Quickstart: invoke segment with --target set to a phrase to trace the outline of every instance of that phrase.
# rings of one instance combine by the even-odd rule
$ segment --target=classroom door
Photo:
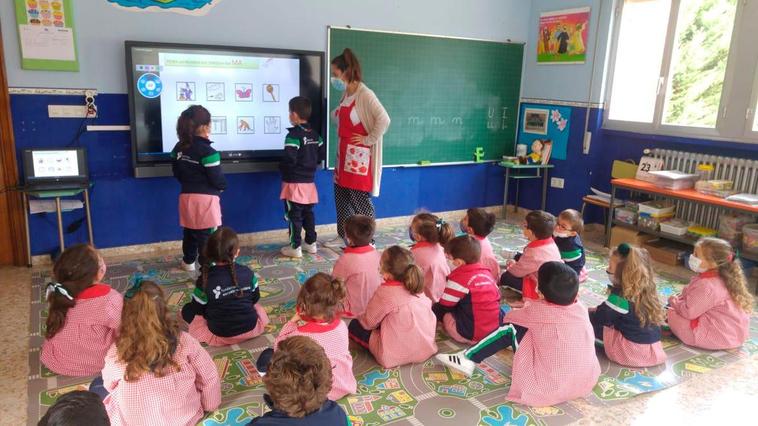
[[[16,162],[15,145],[12,124],[10,102],[4,58],[2,35],[0,31],[0,265],[24,265],[26,261],[24,214],[21,198],[19,192],[11,190],[18,185],[18,178]]]

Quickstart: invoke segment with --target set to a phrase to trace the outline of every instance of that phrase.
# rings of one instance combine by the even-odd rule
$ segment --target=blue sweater
[[[260,300],[260,292],[255,274],[248,267],[234,263],[237,285],[233,283],[230,265],[216,266],[211,266],[208,273],[206,290],[202,288],[202,275],[197,280],[191,303],[195,304],[195,312],[201,313],[207,321],[208,328],[214,335],[222,337],[233,337],[250,331],[257,326],[258,316],[253,306]]]
[[[179,142],[171,151],[173,176],[181,183],[181,193],[188,193],[218,195],[227,187],[227,182],[221,170],[221,160],[220,155],[211,145],[211,141],[196,135],[190,147],[183,150],[179,150]]]
[[[289,183],[313,183],[315,172],[320,161],[322,152],[323,142],[320,136],[306,123],[300,125],[290,128],[285,140],[284,151],[284,155],[279,166],[282,176],[283,181]]]
[[[286,425],[291,426],[350,426],[352,425],[343,409],[338,404],[331,400],[327,400],[318,411],[309,414],[302,418],[295,418],[275,409],[259,417],[253,419],[247,426],[282,426]]]
[[[651,344],[660,341],[661,337],[661,330],[659,325],[649,325],[646,327],[642,327],[635,313],[634,303],[620,296],[617,289],[613,289],[611,294],[605,302],[597,307],[595,311],[590,313],[590,320],[594,328],[596,337],[602,338],[602,332],[603,326],[613,327],[621,333],[625,339],[638,344]]]
[[[585,265],[585,254],[582,241],[579,235],[571,237],[554,237],[554,240],[560,252],[562,260],[578,274],[579,274]]]

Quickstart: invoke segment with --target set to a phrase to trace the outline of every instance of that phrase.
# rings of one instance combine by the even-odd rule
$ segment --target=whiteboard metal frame
[[[329,136],[329,129],[332,120],[330,106],[331,64],[331,29],[344,30],[350,30],[379,33],[418,36],[435,38],[487,42],[508,45],[508,44],[525,46],[527,42],[515,42],[510,40],[502,41],[474,38],[449,36],[407,32],[379,30],[329,25],[327,28],[327,42],[325,66],[326,86],[326,113],[328,117],[327,121],[326,136],[326,149],[325,170],[334,170],[337,165],[328,165],[330,137]],[[386,165],[382,165],[382,169],[391,168],[426,167],[480,164],[489,163],[498,163],[502,160],[494,159],[496,160],[484,160],[479,162],[473,161],[446,162],[434,163],[423,165],[414,163],[410,164]],[[520,120],[520,105],[521,101],[520,99],[516,114],[516,130],[514,144],[514,154],[515,148],[518,143],[518,128]],[[523,90],[523,67],[522,65],[522,73],[520,87]],[[525,63],[522,55],[522,64]],[[527,49],[524,49],[524,55]]]

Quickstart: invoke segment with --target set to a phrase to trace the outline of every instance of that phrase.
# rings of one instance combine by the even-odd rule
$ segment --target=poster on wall
[[[201,16],[206,14],[215,6],[223,0],[106,0],[116,7],[122,8],[130,11],[145,12],[171,12],[189,15]]]
[[[519,127],[518,144],[525,145],[527,151],[522,154],[532,158],[532,162],[537,162],[537,155],[542,156],[549,155],[551,159],[565,160],[567,155],[567,148],[570,130],[570,119],[572,108],[567,106],[563,106],[536,104],[522,103],[520,113],[521,122]],[[537,148],[543,152],[534,153],[534,148]]]
[[[73,71],[79,71],[73,19],[73,0],[14,0],[19,39],[21,58],[21,68],[30,70]]]
[[[584,63],[586,59],[586,50],[589,27],[590,7],[579,8],[541,13],[539,20],[537,50],[537,64],[575,64]]]

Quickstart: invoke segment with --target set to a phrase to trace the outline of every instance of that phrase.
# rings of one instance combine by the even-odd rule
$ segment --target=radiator
[[[734,182],[734,189],[739,193],[745,193],[758,194],[758,161],[745,159],[662,149],[652,149],[652,157],[664,159],[663,170],[676,170],[688,173],[695,173],[697,165],[703,163],[711,164],[715,167],[713,179],[719,179],[730,180]],[[729,210],[719,207],[705,205],[687,201],[678,200],[676,204],[677,217],[685,220],[716,229],[718,229],[718,223],[719,217]]]

